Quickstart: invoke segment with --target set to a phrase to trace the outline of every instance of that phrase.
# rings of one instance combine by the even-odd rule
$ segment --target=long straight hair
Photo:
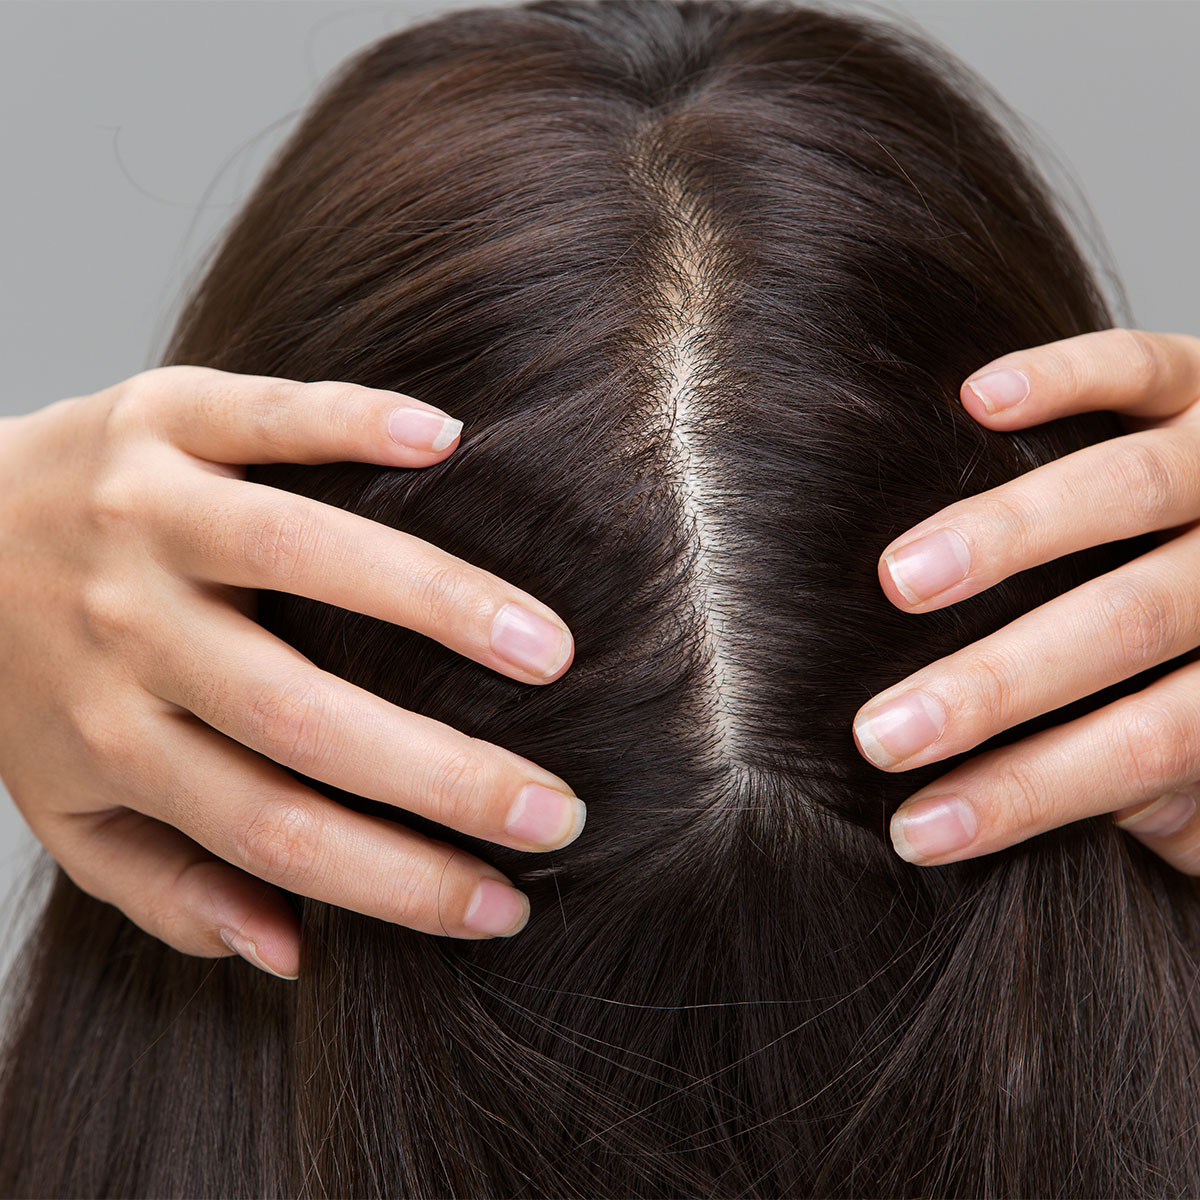
[[[1180,1196],[1200,1194],[1195,1071],[1199,1058],[1196,900],[1182,876],[1099,816],[969,861],[923,870],[896,857],[886,831],[898,803],[962,759],[888,775],[861,758],[850,735],[854,711],[875,692],[1150,546],[1134,538],[1046,563],[945,610],[914,616],[891,606],[876,580],[877,555],[900,532],[946,505],[1121,430],[1113,413],[1084,415],[1010,434],[986,430],[961,409],[960,380],[998,354],[1114,324],[1104,296],[1049,189],[969,75],[938,48],[886,21],[782,3],[540,0],[452,13],[387,37],[356,56],[326,85],[232,224],[180,317],[164,361],[313,380],[335,378],[411,393],[465,420],[462,445],[443,463],[416,471],[353,463],[255,466],[249,477],[400,527],[524,587],[563,615],[577,640],[573,668],[552,686],[522,685],[393,624],[282,593],[262,593],[259,620],[317,664],[398,703],[524,755],[566,779],[589,806],[586,832],[562,851],[524,855],[318,783],[333,801],[428,832],[497,866],[532,897],[531,922],[513,939],[463,941],[424,934],[296,896],[304,934],[300,980],[281,984],[236,959],[185,958],[75,886],[61,871],[22,961],[0,1087],[0,1190],[8,1195],[541,1197]],[[1018,739],[1125,693],[1137,679],[1006,732],[982,748]]]

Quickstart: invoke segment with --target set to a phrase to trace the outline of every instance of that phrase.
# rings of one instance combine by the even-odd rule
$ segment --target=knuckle
[[[115,769],[128,764],[136,754],[140,739],[135,734],[128,719],[113,705],[91,700],[73,707],[72,718],[75,729],[92,762],[104,766],[106,774],[111,775]]]
[[[180,830],[200,829],[205,828],[212,805],[192,787],[175,784],[164,788],[156,794],[157,809],[155,814]]]
[[[1175,469],[1162,452],[1143,441],[1127,437],[1116,441],[1106,464],[1121,489],[1123,506],[1142,523],[1153,525],[1172,511],[1178,487]]]
[[[282,459],[294,453],[295,433],[298,405],[303,409],[305,422],[322,429],[326,435],[361,434],[363,402],[363,390],[358,385],[332,380],[297,383],[287,379],[279,379],[270,384],[261,404],[254,405],[246,414],[249,429],[255,442]]]
[[[80,592],[79,609],[82,628],[87,638],[93,645],[108,648],[123,644],[139,626],[137,607],[125,586],[107,577],[95,577],[85,582]]]
[[[1148,389],[1155,385],[1164,373],[1163,352],[1157,339],[1142,330],[1119,327],[1110,331],[1113,338],[1117,343],[1123,374],[1139,389]]]
[[[150,902],[146,910],[134,921],[147,932],[174,948],[182,950],[194,940],[195,917],[190,913],[169,900],[156,898]]]
[[[146,510],[146,474],[131,463],[114,463],[100,475],[93,488],[91,498],[91,512],[96,522],[109,534],[136,523]]]
[[[364,391],[361,386],[340,381],[328,380],[304,384],[307,399],[320,409],[321,418],[339,429],[345,428],[357,418],[361,419],[364,402]]]
[[[259,744],[265,747],[269,755],[307,774],[311,774],[311,768],[319,762],[328,738],[330,719],[325,699],[315,681],[301,679],[282,683],[272,683],[262,688],[251,704],[250,720]]]
[[[1143,700],[1126,707],[1119,729],[1122,776],[1130,786],[1148,796],[1189,781],[1195,770],[1194,736],[1181,715],[1163,704]]]
[[[465,609],[471,603],[473,589],[466,570],[452,564],[446,564],[429,568],[416,584],[413,601],[417,608],[423,626],[432,629],[445,629],[456,623]]]
[[[483,825],[484,810],[493,790],[489,788],[489,773],[477,753],[470,749],[457,749],[436,758],[432,762],[429,776],[431,793],[437,797],[437,820],[441,823],[457,829],[467,829]]]
[[[312,878],[322,842],[322,819],[312,807],[294,800],[268,802],[258,810],[241,831],[237,851],[239,858],[238,865],[259,877],[291,890]]]
[[[1078,398],[1086,391],[1086,376],[1081,369],[1080,352],[1078,347],[1069,348],[1051,345],[1041,348],[1039,352],[1043,371],[1051,382],[1056,393],[1064,397]]]
[[[111,404],[105,420],[104,432],[108,441],[122,441],[131,435],[148,432],[157,411],[162,406],[164,394],[186,390],[194,390],[197,386],[196,376],[203,368],[179,365],[150,368],[125,380],[113,390]]]
[[[227,377],[225,372],[212,367],[196,364],[169,364],[148,369],[131,378],[128,382],[148,405],[161,404],[163,397],[173,394],[194,395],[210,391]]]
[[[1106,586],[1101,593],[1101,609],[1104,619],[1103,633],[1111,637],[1124,661],[1149,664],[1167,658],[1175,635],[1176,621],[1172,603],[1164,593],[1151,587],[1126,580]]]
[[[186,364],[169,364],[146,369],[133,376],[127,381],[127,385],[148,395],[160,394],[165,391],[190,388],[204,379],[211,369],[206,367]]]
[[[283,458],[290,452],[289,434],[294,424],[295,385],[288,380],[274,379],[266,384],[258,402],[244,406],[240,411],[239,419],[255,445],[262,447],[267,456]]]
[[[142,372],[126,380],[111,393],[111,401],[105,418],[104,431],[107,440],[118,440],[138,426],[148,417],[153,401],[153,394],[162,381],[157,372]]]
[[[244,560],[255,574],[280,583],[289,583],[296,577],[309,552],[313,531],[298,514],[285,509],[251,521],[244,533],[242,550]]]
[[[1050,824],[1047,820],[1050,807],[1046,799],[1045,781],[1034,763],[1019,757],[1011,757],[997,765],[996,783],[997,794],[1003,797],[1004,809],[1010,820],[1013,828],[1028,832],[1035,832]]]
[[[1007,715],[1014,703],[1015,679],[1020,673],[1014,673],[1005,657],[994,649],[980,648],[973,651],[961,671],[963,703],[949,705],[951,711],[964,711],[977,714],[981,726],[992,729],[1006,727]]]
[[[294,462],[295,438],[295,398],[298,385],[290,379],[271,377],[256,379],[253,389],[248,392],[236,373],[205,367],[189,367],[180,369],[200,372],[188,382],[188,390],[211,401],[219,401],[235,412],[238,432],[264,453],[263,461]]]
[[[440,896],[451,887],[443,873],[434,874],[433,863],[413,863],[408,870],[397,871],[386,881],[384,893],[381,897],[381,907],[388,915],[388,919],[398,924],[413,928],[427,927],[434,922]]]
[[[1039,508],[1033,498],[1009,483],[994,494],[978,498],[982,520],[987,533],[987,540],[996,547],[996,561],[1026,560],[1036,556],[1036,539],[1042,520]]]
[[[461,850],[435,839],[430,848],[432,852],[410,871],[397,876],[388,899],[388,912],[400,923],[413,928],[424,928],[453,934],[462,930],[462,918],[481,875],[479,860]]]

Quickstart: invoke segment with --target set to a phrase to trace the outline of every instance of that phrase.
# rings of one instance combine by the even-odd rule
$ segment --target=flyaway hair
[[[418,396],[466,422],[461,446],[441,464],[418,470],[349,463],[252,467],[250,477],[404,529],[510,581],[553,607],[575,633],[575,664],[552,686],[522,685],[396,625],[279,592],[262,593],[258,619],[322,668],[553,770],[589,805],[584,835],[548,855],[509,850],[309,780],[341,804],[422,830],[491,862],[531,896],[531,922],[512,939],[442,939],[296,896],[304,930],[300,980],[283,984],[240,961],[185,958],[78,888],[62,871],[16,970],[0,1088],[0,1192],[9,1196],[695,1197],[1194,1196],[1200,1193],[1196,899],[1185,878],[1100,816],[949,867],[915,868],[892,851],[887,820],[901,801],[961,760],[888,775],[857,754],[850,721],[870,695],[1153,545],[1135,538],[1046,563],[940,612],[905,614],[881,592],[875,564],[890,539],[948,504],[1124,430],[1109,412],[998,434],[974,422],[957,399],[961,380],[997,355],[1114,324],[1098,282],[1038,171],[967,72],[940,49],[889,21],[785,3],[539,0],[531,5],[460,10],[386,37],[349,60],[322,90],[232,223],[180,316],[163,361],[308,380],[341,379]],[[1068,720],[1147,683],[1147,674],[1009,731],[978,751]]]

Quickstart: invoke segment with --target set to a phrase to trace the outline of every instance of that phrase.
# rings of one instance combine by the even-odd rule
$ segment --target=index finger
[[[444,458],[457,440],[463,424],[438,408],[405,394],[334,380],[304,382],[269,376],[237,374],[203,366],[174,365],[145,371],[122,384],[119,403],[124,417],[199,458],[227,464],[282,463],[312,464],[352,461],[411,467],[429,465]]]
[[[1120,327],[1083,334],[1001,356],[970,376],[961,387],[961,396],[968,413],[992,429],[1011,430],[1086,411],[1111,410],[1136,419],[1172,418],[1200,399],[1200,338],[1180,333],[1154,333]]]

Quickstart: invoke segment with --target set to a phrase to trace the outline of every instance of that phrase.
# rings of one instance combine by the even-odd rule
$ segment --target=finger
[[[178,830],[128,808],[105,814],[71,814],[60,824],[53,851],[62,866],[82,890],[119,908],[137,926],[183,953],[207,957],[238,953],[263,971],[287,979],[298,978],[300,949],[299,923],[285,897],[278,890],[217,859]]]
[[[1195,782],[1182,788],[1171,790],[1147,804],[1132,805],[1113,813],[1114,822],[1177,869],[1191,875],[1200,876],[1200,822],[1196,817],[1200,786]]]
[[[1084,447],[990,490],[953,503],[907,531],[883,550],[878,570],[881,586],[892,603],[911,612],[931,612],[979,593],[1016,573],[1095,545],[1180,526],[1200,517],[1200,428],[1152,429]]]
[[[1200,338],[1180,333],[1153,333],[1123,327],[1087,333],[1004,355],[974,373],[962,386],[961,397],[970,414],[992,428],[1010,430],[1085,411],[1111,410],[1137,418],[1168,418],[1180,413],[1200,397]]]
[[[973,758],[906,800],[890,823],[893,843],[899,855],[920,865],[934,865],[988,854],[1056,827],[1142,803],[1200,780],[1200,662],[1191,662],[1132,696],[1123,698],[1075,720]],[[1175,833],[1174,859],[1181,868],[1194,872],[1200,863],[1200,829],[1194,819],[1189,829]]]
[[[169,714],[171,757],[160,769],[162,773],[155,792],[148,792],[157,814],[217,856],[255,877],[294,893],[424,932],[463,938],[508,936],[521,930],[529,916],[529,901],[498,870],[463,851],[392,822],[356,812],[307,787],[252,751],[225,738],[188,713]]]
[[[552,609],[494,575],[409,534],[338,507],[256,483],[195,473],[170,496],[164,494],[153,518],[160,559],[175,573],[232,586],[289,592],[408,627],[488,667],[525,682],[542,684],[556,679],[569,667],[574,651],[572,635]]]
[[[921,669],[874,697],[855,714],[854,736],[862,754],[883,770],[907,770],[969,750],[996,734],[1185,653],[1200,643],[1200,593],[1192,582],[1200,576],[1200,530],[1179,537],[1020,616],[1005,627]]]
[[[434,406],[403,394],[340,381],[303,382],[269,376],[235,374],[201,366],[175,365],[146,370],[121,386],[122,413],[185,451],[213,462],[237,464],[288,462],[306,464],[353,461],[415,467],[442,460],[456,445],[463,424]]]
[[[350,793],[379,800],[481,838],[523,850],[546,850],[566,845],[581,833],[586,809],[564,781],[527,760],[425,716],[406,711],[332,673],[320,670],[297,650],[222,603],[197,597],[186,602],[180,626],[186,630],[169,655],[149,665],[143,683],[150,691],[267,758]]]

